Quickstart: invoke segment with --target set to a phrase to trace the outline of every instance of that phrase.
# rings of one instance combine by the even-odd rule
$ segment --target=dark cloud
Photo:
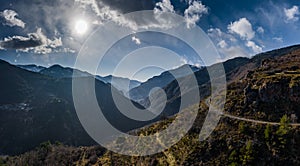
[[[0,45],[2,48],[7,49],[23,49],[35,47],[40,46],[43,44],[43,41],[35,36],[32,35],[28,37],[30,38],[25,38],[20,36],[16,36],[9,38],[4,41],[1,42]]]
[[[52,40],[42,33],[42,29],[40,28],[39,27],[35,33],[30,33],[26,36],[28,37],[18,36],[8,37],[6,38],[2,41],[0,41],[0,48],[3,49],[13,49],[18,50],[22,52],[33,52],[37,54],[46,54],[56,52],[72,52],[74,51],[68,48],[64,47],[63,46],[62,39],[60,38],[55,38],[55,36]]]

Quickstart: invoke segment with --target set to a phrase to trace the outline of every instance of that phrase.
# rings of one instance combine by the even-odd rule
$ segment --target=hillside
[[[300,50],[300,44],[292,46],[275,50],[260,54],[257,55],[250,59],[241,57],[234,58],[223,62],[224,69],[226,76],[227,83],[230,84],[245,78],[248,72],[256,69],[260,67],[264,59],[280,57],[289,53],[295,50]],[[165,111],[164,109],[166,115],[174,115],[178,110],[181,98],[180,94],[181,94],[180,88],[178,88],[178,80],[174,80],[168,84],[163,88],[167,95],[168,100],[168,104],[166,106]],[[194,72],[194,76],[195,75],[198,82],[198,86],[200,94],[201,99],[207,98],[210,94],[210,80],[208,72],[208,68],[214,68],[215,65],[211,65],[213,66],[204,67],[199,70]],[[155,93],[152,97],[154,99],[153,103],[158,104],[160,103],[160,99],[161,93]],[[191,75],[187,75],[177,79],[187,83],[192,77]],[[146,107],[149,105],[149,98],[148,97],[138,102]],[[185,92],[193,91],[193,88],[187,86]]]
[[[141,84],[141,85],[130,90],[127,95],[133,100],[136,101],[140,101],[140,104],[142,104],[145,102],[141,101],[148,97],[149,94],[152,88],[158,87],[163,88],[169,84],[176,79],[174,76],[174,75],[178,77],[176,78],[184,77],[190,74],[189,72],[186,72],[186,67],[190,68],[192,72],[195,72],[199,70],[197,67],[189,65],[185,65],[173,70],[163,72],[163,73],[158,76],[154,76],[154,77]],[[143,106],[147,106],[147,103],[146,105]]]
[[[54,77],[28,71],[12,65],[4,61],[0,61],[0,76],[1,84],[0,89],[1,93],[0,100],[0,155],[11,155],[23,153],[32,149],[41,143],[49,140],[52,142],[59,141],[65,144],[74,146],[91,145],[95,145],[95,143],[86,132],[79,121],[75,110],[72,95],[72,78],[64,78]],[[101,105],[102,110],[107,119],[117,128],[123,131],[128,131],[145,125],[152,122],[140,122],[129,119],[119,112],[110,92],[115,91],[115,100],[126,101],[130,101],[119,92],[119,91],[108,85],[91,77],[78,77],[77,80],[86,83],[84,89],[85,90],[91,89],[89,82],[95,81],[95,88],[97,100]],[[137,107],[143,108],[136,103]]]
[[[194,109],[198,109],[198,116],[192,128],[186,136],[179,142],[169,149],[161,153],[155,155],[142,157],[135,157],[125,156],[106,151],[99,147],[85,147],[77,148],[60,145],[53,145],[49,144],[43,145],[35,150],[19,156],[11,157],[3,157],[2,162],[11,165],[24,165],[24,163],[31,165],[55,165],[59,164],[68,165],[296,165],[300,165],[300,154],[299,150],[300,144],[300,129],[298,125],[299,121],[297,118],[300,114],[299,110],[300,82],[300,49],[294,49],[281,56],[273,56],[265,58],[260,58],[258,66],[248,71],[238,80],[233,80],[228,84],[227,100],[222,117],[217,127],[207,140],[200,142],[199,135],[203,121],[206,116],[208,108],[206,100],[203,100],[199,103],[186,109],[186,111]],[[172,117],[145,128],[139,130],[135,130],[132,134],[139,135],[150,135],[168,126],[175,117]],[[240,71],[243,66],[234,70]],[[242,119],[250,119],[254,121],[246,121]]]

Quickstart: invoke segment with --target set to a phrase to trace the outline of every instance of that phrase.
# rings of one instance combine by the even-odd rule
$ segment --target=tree
[[[270,139],[271,129],[270,131],[270,126],[269,123],[266,127],[266,129],[264,131],[264,136],[266,141],[269,141]]]
[[[229,158],[229,162],[230,164],[228,165],[233,166],[238,166],[238,155],[236,151],[237,150],[233,150],[230,155]]]
[[[266,127],[266,129],[264,131],[264,136],[266,143],[267,146],[270,151],[271,149],[271,132],[272,132],[269,123]]]
[[[278,131],[277,129],[276,134],[278,138],[279,143],[282,148],[284,148],[287,142],[288,132],[289,134],[290,129],[289,124],[289,120],[287,115],[285,115],[281,118],[280,123],[280,125]]]
[[[240,122],[239,125],[239,132],[240,134],[245,132],[246,128],[244,122]]]
[[[248,165],[252,162],[253,158],[253,150],[252,141],[247,141],[246,144],[246,146],[242,148],[241,153],[242,151],[242,155],[240,159],[241,159],[242,165]]]

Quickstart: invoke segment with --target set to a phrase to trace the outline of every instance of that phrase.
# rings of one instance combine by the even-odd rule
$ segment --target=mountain
[[[148,97],[149,93],[153,88],[158,87],[163,88],[174,80],[175,80],[175,78],[172,74],[176,75],[179,79],[179,77],[183,77],[190,74],[191,73],[187,73],[185,69],[186,67],[190,68],[193,72],[195,72],[199,70],[197,67],[189,65],[184,65],[176,69],[164,72],[161,75],[151,78],[137,87],[132,89],[128,92],[128,96],[131,97],[129,98],[135,101],[141,101],[147,97]]]
[[[1,93],[0,98],[0,154],[19,154],[29,150],[48,140],[52,142],[59,141],[65,144],[77,146],[86,145],[93,145],[95,143],[84,130],[77,117],[74,106],[72,95],[72,78],[59,78],[58,73],[52,73],[48,75],[30,72],[0,60],[0,76],[1,84],[0,89]],[[76,79],[85,83],[91,82],[95,80],[95,89],[97,100],[101,108],[103,113],[111,124],[122,131],[127,131],[138,128],[153,122],[149,121],[141,122],[130,119],[120,113],[113,100],[131,102],[114,88],[90,76],[86,77],[77,77]],[[57,66],[52,66],[51,70],[64,72],[64,76],[70,73]],[[82,89],[86,91],[89,89],[94,89],[87,84],[83,84]],[[115,92],[114,100],[111,93],[111,90]],[[143,108],[137,104],[133,102],[138,108]],[[44,70],[43,73],[50,70]]]
[[[43,144],[34,150],[18,156],[6,157],[2,157],[2,163],[10,165],[55,165],[59,164],[70,165],[156,165],[288,165],[295,166],[300,165],[299,153],[300,141],[300,126],[299,122],[300,110],[299,106],[300,98],[300,49],[298,46],[289,51],[285,51],[287,48],[279,50],[282,54],[277,51],[268,53],[269,57],[255,57],[239,67],[234,68],[230,65],[235,64],[235,60],[231,60],[226,64],[232,67],[232,69],[227,69],[229,77],[226,103],[219,122],[217,126],[207,140],[199,141],[199,134],[203,125],[204,120],[207,116],[209,96],[203,100],[191,107],[186,109],[187,111],[197,109],[198,115],[192,127],[187,134],[178,142],[168,149],[160,153],[149,156],[140,157],[120,155],[106,150],[99,146],[75,148],[57,144]],[[159,122],[138,130],[134,131],[133,135],[144,136],[151,135],[169,126],[176,116],[173,116]],[[230,78],[234,76],[239,76],[239,78]],[[247,66],[251,68],[245,69]]]
[[[27,70],[33,72],[39,72],[44,69],[46,69],[46,68],[42,66],[32,65],[17,65],[18,68],[19,66],[19,68]]]
[[[19,65],[17,66],[23,69],[34,72],[43,74],[44,75],[53,77],[58,78],[63,78],[82,77],[88,77],[88,76],[92,77],[93,75],[87,72],[85,72],[75,69],[67,67],[63,67],[59,65],[54,65],[48,68],[42,67],[43,66],[29,65]],[[138,81],[134,80],[129,80],[128,78],[114,77],[110,75],[105,77],[103,77],[96,75],[98,76],[95,76],[96,79],[105,83],[109,83],[128,97],[127,94],[130,89],[134,88],[142,84]],[[111,82],[112,78],[115,78],[113,79],[113,83]],[[127,84],[128,84],[129,81],[129,89],[128,88]]]
[[[105,77],[97,76],[96,77],[96,78],[102,81],[110,84],[116,88],[117,89],[121,91],[125,96],[130,97],[126,94],[128,94],[128,91],[141,85],[141,82],[140,82],[136,80],[131,80],[127,78],[118,77],[110,75],[109,75]]]
[[[82,77],[93,76],[93,75],[89,73],[85,72],[79,70],[66,67],[63,67],[59,65],[54,65],[52,66],[44,69],[40,71],[41,74],[53,77],[59,78],[63,78]],[[98,76],[94,76],[97,80],[107,83],[111,84],[113,86],[124,94],[128,94],[126,93],[131,89],[136,87],[140,85],[141,83],[135,80],[129,80],[128,78],[114,77],[110,75],[105,77],[100,76],[96,75]],[[128,87],[128,83],[129,85],[129,90]],[[113,81],[112,83],[112,79],[113,77]]]
[[[254,70],[259,67],[266,59],[280,57],[292,52],[292,51],[300,49],[300,45],[292,46],[267,52],[265,53],[259,54],[250,59],[248,58],[239,57],[225,61],[223,64],[226,76],[227,82],[228,83],[234,82],[239,80],[245,78],[245,77],[249,71]],[[181,101],[181,92],[177,82],[178,81],[174,80],[163,88],[167,95],[168,103],[165,108],[165,114],[169,116],[177,112],[173,111],[179,108]],[[206,68],[214,68],[216,64],[211,66],[202,68],[198,71],[194,72],[198,82],[199,90],[202,99],[210,95],[210,80],[209,75]],[[154,105],[159,105],[161,101],[161,93],[154,93],[151,97],[155,100],[152,101]],[[138,100],[139,103],[145,107],[148,107],[150,104],[149,99],[147,96],[146,98]],[[183,77],[179,78],[180,80],[188,82],[191,79],[192,75],[190,75]],[[154,85],[151,85],[151,82],[146,82],[147,88],[154,87]],[[185,93],[193,90],[192,88],[186,87]],[[151,91],[151,89],[144,89],[144,91]]]
[[[237,84],[229,85],[229,91],[239,91],[234,98],[230,98],[230,103],[228,103],[228,111],[235,115],[269,121],[278,121],[281,116],[288,115],[292,121],[294,121],[300,116],[300,107],[298,103],[300,102],[300,48],[287,53],[283,56],[271,57],[263,60],[260,66],[257,68],[248,72],[244,79]],[[254,117],[257,113],[260,117]],[[291,119],[293,115],[295,119]]]
[[[128,83],[129,81],[129,90],[137,87],[141,85],[141,82],[140,82],[136,80],[131,80],[127,78],[118,77],[110,75],[105,77],[104,76],[104,80],[109,83],[116,87],[118,89],[120,88],[121,89],[125,87]]]
[[[63,67],[59,65],[54,65],[52,66],[44,69],[39,72],[40,73],[44,75],[45,75],[57,78],[66,78],[79,77],[83,77],[92,76],[92,75],[86,72],[81,71],[79,70],[66,67]]]

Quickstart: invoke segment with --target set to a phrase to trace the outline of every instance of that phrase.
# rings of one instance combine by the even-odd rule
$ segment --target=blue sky
[[[100,26],[105,26],[105,22],[112,21],[118,23],[126,22],[134,26],[133,21],[120,19],[123,14],[141,10],[153,10],[157,12],[164,11],[176,13],[184,17],[187,22],[187,27],[198,24],[213,42],[223,59],[216,59],[215,62],[223,61],[238,56],[250,57],[258,53],[290,45],[299,44],[300,35],[299,31],[300,23],[300,14],[299,10],[300,4],[299,0],[279,0],[275,1],[259,0],[246,1],[232,0],[170,0],[102,0],[55,0],[51,1],[41,0],[7,0],[0,3],[0,58],[15,64],[34,64],[48,66],[55,64],[73,67],[78,53],[88,36]],[[171,69],[187,63],[194,65],[201,65],[199,60],[195,59],[186,46],[178,47],[170,43],[179,42],[175,39],[169,39],[170,46],[164,47],[171,50],[153,47],[132,53],[130,57],[138,57],[127,62],[130,66],[124,68],[117,75],[127,77],[137,69],[131,66],[140,63],[147,58],[149,62],[156,59],[157,66],[162,66],[166,69]],[[152,45],[161,41],[160,45],[168,42],[163,41],[168,38],[157,34],[132,35],[125,40],[128,45],[128,51],[145,47],[146,41]],[[158,68],[148,68],[137,74],[135,79],[144,80],[163,71]],[[110,74],[114,65],[108,65],[117,59],[112,56],[111,60],[107,60],[97,74],[106,75]],[[180,54],[179,58],[173,58],[176,54]],[[114,51],[115,55],[122,53]],[[135,27],[131,27],[133,32]]]

